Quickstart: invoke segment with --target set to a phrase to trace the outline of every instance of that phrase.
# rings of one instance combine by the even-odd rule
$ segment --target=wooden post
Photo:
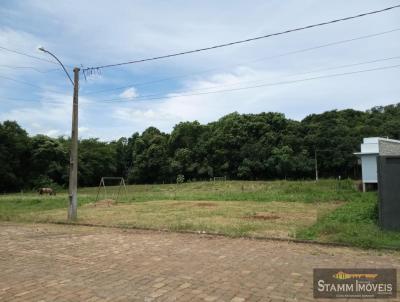
[[[317,150],[315,150],[315,180],[317,181],[319,180],[318,173],[318,167],[317,154]]]
[[[69,199],[68,220],[72,221],[77,219],[77,207],[78,201],[77,194],[77,190],[78,154],[78,102],[79,80],[79,75],[80,69],[75,66],[74,70],[74,88],[73,99],[72,122],[71,144],[70,159],[69,182]]]
[[[102,184],[104,186],[105,186],[104,183],[104,178],[102,177],[100,181],[96,197],[95,202],[96,202],[100,199],[98,199],[100,192]]]
[[[126,187],[125,183],[124,178],[122,178],[123,186],[124,186],[125,196],[126,198],[128,196]]]

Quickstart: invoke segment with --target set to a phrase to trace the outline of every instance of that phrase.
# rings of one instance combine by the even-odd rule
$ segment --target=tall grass
[[[320,218],[313,226],[304,228],[297,232],[297,237],[303,239],[308,239],[328,242],[343,243],[366,248],[393,248],[400,249],[400,232],[385,231],[379,228],[378,223],[378,210],[377,197],[376,193],[363,194],[363,199],[359,198],[347,203],[333,211]]]

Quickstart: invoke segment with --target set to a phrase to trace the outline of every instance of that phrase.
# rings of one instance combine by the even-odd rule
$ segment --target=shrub
[[[177,176],[176,180],[177,184],[181,184],[184,183],[185,179],[184,175],[181,174],[177,175]]]

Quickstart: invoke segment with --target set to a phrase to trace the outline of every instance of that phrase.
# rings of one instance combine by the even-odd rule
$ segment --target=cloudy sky
[[[400,58],[400,8],[381,14],[224,48],[167,59],[107,69],[85,78],[81,74],[80,93],[80,137],[97,137],[108,140],[130,135],[153,125],[168,133],[177,122],[197,120],[205,124],[231,112],[256,113],[264,111],[283,112],[287,117],[299,120],[312,113],[318,113],[328,110],[350,108],[364,110],[375,106],[400,102],[399,92]],[[90,67],[151,57],[234,41],[366,12],[398,4],[399,1],[346,0],[334,1],[302,0],[204,1],[171,0],[167,1],[87,1],[14,1],[2,0],[0,9],[0,121],[15,120],[32,134],[43,133],[51,136],[70,135],[72,87],[59,65],[51,62],[52,58],[37,50],[38,46],[43,46],[58,56],[71,72],[74,66]],[[372,70],[364,73],[352,73],[360,70]],[[31,56],[24,56],[11,51],[21,52]],[[334,76],[342,73],[350,73],[343,76]]]

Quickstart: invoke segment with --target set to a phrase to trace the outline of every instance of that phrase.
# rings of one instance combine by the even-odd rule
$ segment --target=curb
[[[157,232],[182,234],[203,235],[211,237],[220,237],[234,239],[259,240],[257,241],[274,241],[291,243],[304,244],[308,244],[325,246],[336,247],[343,247],[354,248],[364,250],[382,250],[399,251],[399,249],[393,247],[371,248],[364,248],[344,243],[332,242],[325,242],[313,240],[290,238],[271,237],[265,236],[232,236],[224,234],[201,231],[180,230],[158,229],[142,227],[130,226],[107,225],[99,224],[82,223],[66,222],[36,222],[42,224],[68,225],[79,226],[92,227],[107,228],[127,230],[137,230]]]

